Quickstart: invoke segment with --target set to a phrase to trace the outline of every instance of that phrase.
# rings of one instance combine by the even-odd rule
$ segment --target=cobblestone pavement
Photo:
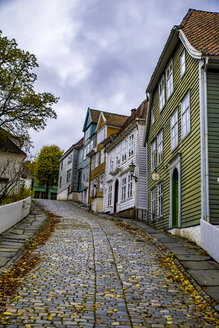
[[[134,327],[216,327],[206,322],[203,313],[199,312],[196,305],[192,304],[189,295],[183,292],[178,285],[169,281],[165,277],[165,270],[160,266],[155,247],[140,234],[130,232],[116,225],[114,221],[103,219],[86,212],[70,203],[57,201],[41,201],[47,209],[56,214],[62,216],[61,221],[50,239],[36,251],[41,254],[42,260],[39,264],[23,281],[22,287],[18,291],[17,296],[12,303],[8,302],[6,310],[10,315],[6,327],[10,328],[19,327],[98,327],[119,327],[123,328]]]

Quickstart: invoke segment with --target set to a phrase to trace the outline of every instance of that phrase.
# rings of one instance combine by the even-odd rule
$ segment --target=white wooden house
[[[131,114],[119,131],[116,135],[109,137],[105,146],[106,158],[106,175],[104,191],[104,212],[112,214],[114,213],[124,217],[136,217],[140,219],[146,219],[147,211],[147,196],[146,192],[147,188],[146,167],[147,161],[147,149],[143,145],[144,132],[145,128],[145,123],[147,108],[147,102],[145,99],[137,110],[133,109]],[[135,169],[133,176],[130,171],[130,164],[134,164]]]

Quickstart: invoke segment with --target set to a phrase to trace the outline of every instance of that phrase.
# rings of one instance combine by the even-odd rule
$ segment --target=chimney
[[[131,109],[131,115],[133,115],[136,110],[136,108],[132,108],[134,109]]]

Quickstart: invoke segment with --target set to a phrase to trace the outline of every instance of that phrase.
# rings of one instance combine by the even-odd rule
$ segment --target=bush
[[[26,187],[25,186],[23,183],[22,185],[19,192],[18,193],[14,193],[14,190],[11,191],[9,195],[7,195],[5,199],[0,203],[0,205],[4,205],[12,203],[26,198],[31,196],[32,198],[34,195],[34,191]]]

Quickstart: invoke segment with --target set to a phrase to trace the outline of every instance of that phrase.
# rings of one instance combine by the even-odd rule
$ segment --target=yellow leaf
[[[19,312],[16,314],[21,315],[24,313],[22,311],[17,311]]]
[[[37,290],[33,290],[34,293],[37,293]]]
[[[173,322],[171,321],[167,321],[167,324],[173,324]]]
[[[137,287],[141,285],[140,284],[136,284]]]
[[[47,319],[51,321],[53,319],[52,316],[48,316]]]
[[[112,295],[111,293],[110,297],[114,297],[113,293]]]
[[[12,313],[7,311],[2,314],[6,315],[12,315]]]
[[[118,312],[118,310],[116,309],[113,310],[114,312]]]
[[[26,328],[31,328],[31,325],[25,325]]]

